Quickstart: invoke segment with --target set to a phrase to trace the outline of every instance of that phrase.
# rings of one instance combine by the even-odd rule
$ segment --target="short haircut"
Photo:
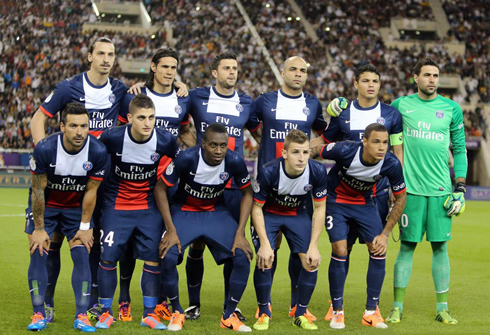
[[[285,139],[284,145],[284,149],[287,150],[289,146],[290,143],[295,143],[302,144],[308,141],[309,141],[309,139],[307,135],[302,131],[297,129],[292,129],[288,134]]]
[[[66,105],[66,106],[62,112],[61,121],[64,125],[66,122],[67,115],[87,115],[88,120],[90,120],[90,116],[88,110],[82,105],[78,103],[71,102]]]
[[[365,128],[364,133],[364,137],[366,140],[369,139],[370,136],[373,131],[380,132],[388,132],[385,126],[379,123],[372,123]]]
[[[419,74],[420,76],[421,68],[424,66],[435,66],[439,71],[440,69],[438,65],[434,60],[429,57],[425,57],[417,62],[413,69],[413,73],[418,76]]]
[[[224,125],[217,123],[213,123],[208,126],[205,131],[204,136],[203,138],[205,142],[208,142],[209,133],[213,132],[214,133],[223,133],[227,135],[228,135],[226,127]]]
[[[88,53],[93,53],[94,47],[95,49],[95,44],[98,42],[114,44],[111,39],[110,39],[107,37],[98,37],[92,42],[89,48]]]
[[[355,80],[358,82],[361,75],[362,74],[366,72],[370,72],[375,73],[380,79],[380,75],[377,69],[374,65],[370,64],[367,64],[356,69],[355,76]]]
[[[155,107],[153,101],[147,96],[143,94],[139,94],[132,99],[129,105],[129,112],[132,116],[138,110],[142,108],[147,109],[151,109],[155,110]]]
[[[174,49],[170,48],[166,48],[164,49],[159,49],[153,56],[151,62],[155,64],[155,66],[158,66],[159,60],[162,58],[167,57],[171,57],[177,60],[177,66],[179,63],[179,58],[178,54]],[[145,83],[145,86],[151,89],[153,89],[154,81],[154,72],[153,72],[150,67],[150,71],[149,74]]]
[[[228,51],[227,51],[215,57],[213,60],[211,68],[213,70],[217,70],[221,61],[227,59],[237,60],[237,56],[235,53]]]

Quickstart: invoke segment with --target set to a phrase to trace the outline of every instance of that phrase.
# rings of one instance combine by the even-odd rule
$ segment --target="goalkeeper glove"
[[[339,97],[331,101],[327,107],[327,114],[333,117],[337,117],[348,107],[349,101],[343,97]]]
[[[466,187],[464,183],[458,182],[456,185],[455,189],[451,195],[449,195],[444,204],[444,206],[447,211],[447,215],[450,216],[456,215],[457,217],[465,211],[465,201],[464,194],[466,191]]]

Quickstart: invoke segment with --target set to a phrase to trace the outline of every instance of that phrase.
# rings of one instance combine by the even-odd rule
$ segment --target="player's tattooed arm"
[[[391,232],[395,225],[399,220],[403,212],[405,206],[406,200],[406,192],[395,195],[396,200],[394,205],[387,219],[387,222],[381,234],[375,237],[370,248],[372,253],[377,256],[381,256],[386,254],[388,242],[388,238]]]
[[[310,158],[315,159],[321,156],[321,152],[323,147],[323,145],[317,145],[319,146],[311,147],[310,149],[311,153],[310,154]]]
[[[49,247],[49,237],[44,229],[44,218],[45,200],[44,191],[47,185],[47,174],[34,174],[32,177],[32,194],[31,198],[33,214],[34,224],[35,228],[33,232],[29,237],[29,243],[30,253],[32,254],[38,249],[41,256],[43,256],[43,246]]]

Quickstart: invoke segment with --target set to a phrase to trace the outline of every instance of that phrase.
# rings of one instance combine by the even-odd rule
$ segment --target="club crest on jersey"
[[[226,172],[221,172],[219,176],[222,181],[223,179],[223,181],[228,179],[229,178],[229,174]]]
[[[113,94],[110,94],[108,99],[110,99],[108,100],[112,103],[114,103],[116,99],[116,96]]]
[[[93,168],[93,164],[89,161],[85,161],[87,162],[83,163],[83,168],[85,171],[89,171]]]
[[[440,119],[444,117],[444,112],[440,110],[439,110],[437,111],[436,112],[436,117]]]
[[[306,116],[310,115],[310,109],[308,107],[304,107],[302,111],[303,111],[303,112]]]
[[[239,112],[243,112],[244,109],[242,105],[241,104],[237,104],[236,107],[236,108]]]
[[[385,125],[386,121],[385,118],[381,117],[380,117],[376,119],[376,122],[382,125]]]
[[[180,105],[176,105],[175,107],[175,111],[179,116],[182,112],[182,109]]]
[[[308,184],[304,186],[304,191],[307,192],[311,191],[312,189],[312,185],[310,184]]]
[[[373,178],[376,182],[382,179],[382,176],[380,175],[375,175]]]
[[[151,153],[150,159],[154,162],[158,161],[160,157],[161,156],[157,153],[153,153],[152,155]]]

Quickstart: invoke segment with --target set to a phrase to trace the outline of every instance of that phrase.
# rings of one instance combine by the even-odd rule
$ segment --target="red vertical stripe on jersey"
[[[229,135],[228,145],[228,149],[233,150],[231,151],[235,151],[236,139],[234,137],[230,136]]]
[[[147,198],[150,187],[149,188],[150,183],[149,181],[139,182],[132,182],[124,180],[121,180],[119,186],[115,204],[115,210],[143,210],[148,209],[148,205]]]
[[[184,204],[181,208],[181,210],[186,211],[192,211],[196,212],[205,211],[215,211],[215,204],[217,200],[217,198],[206,200],[202,199],[195,198],[191,196],[188,196],[186,204]]]
[[[376,197],[377,193],[377,183],[375,183],[372,189],[373,195],[373,197]]]
[[[278,158],[282,156],[282,150],[284,147],[284,142],[276,142],[276,158]]]

